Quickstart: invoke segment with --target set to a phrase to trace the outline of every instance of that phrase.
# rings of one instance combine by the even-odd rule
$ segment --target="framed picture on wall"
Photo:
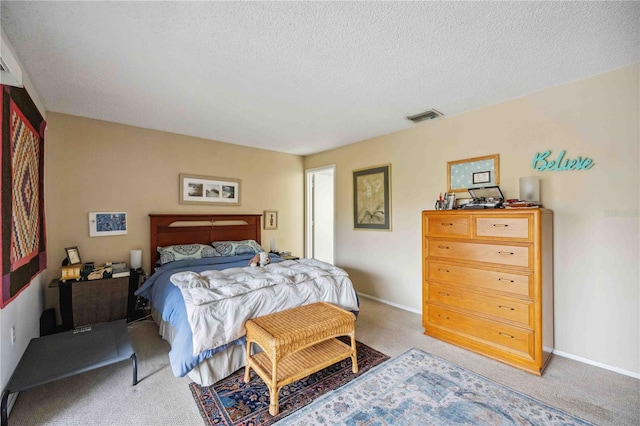
[[[390,164],[382,165],[353,171],[353,187],[354,229],[391,230],[391,213]]]
[[[267,230],[277,230],[278,228],[278,211],[264,211],[264,229]]]
[[[485,156],[447,162],[447,192],[451,193],[460,192],[465,192],[469,189],[487,186],[498,186],[500,182],[499,178],[500,172],[499,154]]]
[[[89,212],[89,231],[90,237],[127,235],[127,212]]]
[[[196,175],[180,174],[180,187],[179,204],[194,204],[217,205],[240,206],[241,184],[241,179],[225,178]]]

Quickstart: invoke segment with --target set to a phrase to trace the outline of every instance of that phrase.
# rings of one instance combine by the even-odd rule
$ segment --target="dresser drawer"
[[[429,305],[429,323],[437,326],[444,327],[456,333],[460,333],[499,347],[515,351],[529,358],[533,358],[534,354],[534,331],[526,330],[492,321],[438,307],[433,305]]]
[[[428,250],[429,256],[446,258],[458,260],[466,260],[490,263],[501,265],[517,266],[530,268],[530,246],[517,246],[494,244],[485,244],[447,241],[429,240],[428,245]]]
[[[501,238],[527,240],[531,240],[530,229],[530,223],[531,217],[511,218],[476,217],[475,220],[475,236],[481,238]]]
[[[504,292],[527,297],[533,298],[532,274],[519,274],[486,270],[452,264],[437,262],[427,262],[428,269],[427,278],[431,280],[472,285],[484,289]]]
[[[429,301],[437,302],[448,305],[484,314],[493,316],[497,318],[515,322],[523,326],[532,327],[532,316],[533,304],[506,298],[499,298],[465,291],[464,289],[438,284],[430,283],[429,288]]]
[[[440,216],[436,215],[430,215],[425,218],[426,222],[425,229],[426,234],[430,236],[459,237],[469,237],[470,222],[468,216],[462,216],[444,215]]]

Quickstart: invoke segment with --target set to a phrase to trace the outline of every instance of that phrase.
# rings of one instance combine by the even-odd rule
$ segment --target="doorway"
[[[306,191],[305,244],[305,257],[312,258],[334,264],[334,227],[335,213],[334,209],[335,197],[335,164],[325,167],[306,170],[306,181],[305,185]]]

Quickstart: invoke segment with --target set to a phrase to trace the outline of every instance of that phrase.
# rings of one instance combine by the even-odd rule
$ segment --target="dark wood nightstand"
[[[129,276],[116,278],[108,278],[93,280],[78,281],[68,280],[64,282],[56,280],[59,291],[60,314],[62,321],[62,330],[70,330],[80,326],[125,319],[129,322],[143,316],[140,312],[136,312],[136,298],[134,294],[146,276],[142,269],[135,270],[131,269]],[[56,286],[52,281],[52,286]]]

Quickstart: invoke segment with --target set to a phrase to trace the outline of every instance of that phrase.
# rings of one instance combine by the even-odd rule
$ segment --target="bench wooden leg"
[[[278,382],[277,377],[278,365],[277,361],[273,360],[272,363],[272,374],[271,383],[267,383],[269,389],[270,397],[270,402],[269,413],[273,416],[277,415],[279,411],[279,393]]]
[[[249,383],[250,379],[250,364],[251,346],[251,342],[247,340],[246,343],[246,351],[245,368],[244,381],[245,383]]]
[[[279,389],[275,386],[268,385],[270,397],[270,401],[269,412],[272,416],[276,416],[279,412]]]
[[[351,337],[351,345],[353,352],[351,356],[352,362],[352,372],[357,374],[358,370],[357,355],[356,348],[356,344],[355,333],[352,333],[350,337]]]

